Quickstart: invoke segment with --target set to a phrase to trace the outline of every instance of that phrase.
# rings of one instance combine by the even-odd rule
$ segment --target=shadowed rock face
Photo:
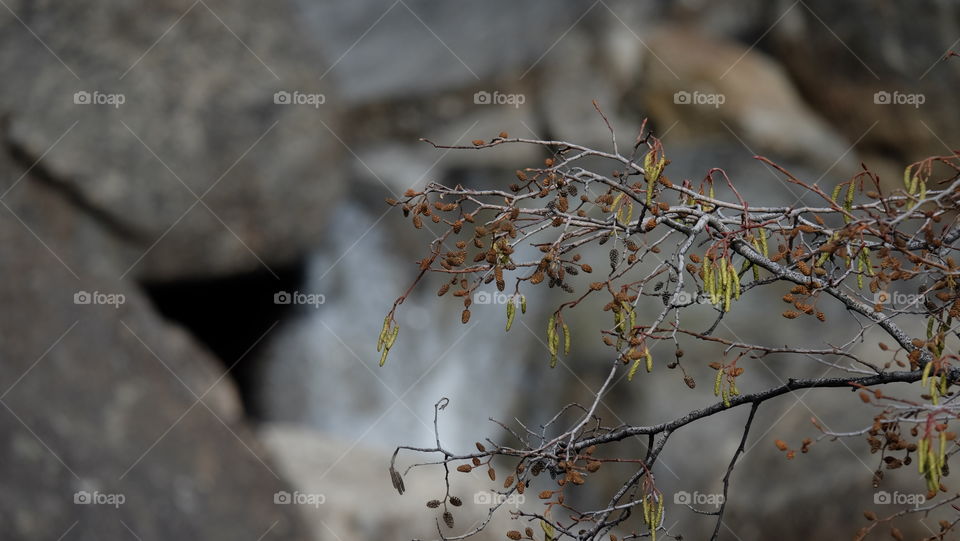
[[[166,280],[186,275],[211,275],[295,260],[321,232],[328,208],[339,194],[341,183],[336,163],[341,147],[329,130],[337,130],[331,111],[338,98],[315,77],[320,55],[301,34],[287,4],[163,1],[143,5],[119,2],[51,4],[41,9],[30,2],[13,2],[9,5],[55,54],[11,16],[0,18],[0,70],[10,76],[0,93],[0,108],[8,117],[4,139],[31,164],[62,136],[54,150],[44,157],[44,166],[57,181],[126,236],[144,257],[127,261],[131,276]],[[274,92],[322,93],[327,102],[319,106],[274,104]],[[76,100],[106,100],[108,104],[75,104]]]
[[[272,462],[244,424],[237,395],[217,362],[182,330],[161,320],[134,282],[117,280],[118,267],[109,247],[114,241],[95,221],[77,211],[53,189],[28,176],[5,195],[0,220],[0,241],[5,255],[0,260],[4,282],[0,290],[3,368],[0,372],[0,428],[6,436],[0,448],[0,474],[6,480],[0,494],[0,513],[5,539],[56,539],[70,531],[68,539],[122,539],[133,533],[143,539],[239,539],[273,528],[282,538],[307,539],[293,508],[272,505],[272,494],[287,487],[273,472]],[[0,156],[2,190],[10,188],[23,171]],[[122,506],[74,504],[74,496],[96,498],[122,496]]]
[[[0,423],[8,437],[0,448],[0,465],[7,489],[0,491],[5,539],[72,538],[255,539],[268,531],[284,539],[308,539],[295,507],[273,505],[273,493],[289,489],[247,427],[233,382],[219,361],[181,328],[163,320],[137,285],[137,278],[165,281],[281,267],[301,257],[324,226],[326,211],[339,194],[338,145],[324,125],[336,126],[324,108],[274,104],[274,91],[329,92],[312,77],[318,54],[295,38],[289,10],[260,3],[179,2],[74,4],[11,2],[0,19],[0,70],[8,76],[0,94],[0,188],[4,207],[0,211],[2,313]],[[120,507],[74,504],[76,493],[123,497]],[[101,94],[118,105],[82,103]],[[258,336],[234,336],[249,347]]]
[[[825,171],[835,166],[839,171],[851,171],[856,162],[848,150],[850,145],[803,101],[781,66],[764,54],[733,41],[709,37],[692,28],[664,25],[649,38],[650,53],[637,89],[642,97],[643,108],[672,139],[736,138],[749,152],[782,157],[809,164]]]
[[[960,142],[960,131],[955,122],[960,109],[955,90],[960,79],[957,58],[943,59],[960,35],[960,9],[955,3],[927,0],[907,4],[866,1],[840,2],[813,0],[790,10],[771,32],[771,50],[789,71],[808,100],[852,140],[863,137],[861,145],[864,150],[910,162],[934,154],[946,154]],[[905,96],[923,94],[923,103],[917,107],[905,102],[898,104],[896,94]],[[875,100],[876,92],[886,92],[890,101]],[[778,16],[787,10],[789,3],[782,2]]]

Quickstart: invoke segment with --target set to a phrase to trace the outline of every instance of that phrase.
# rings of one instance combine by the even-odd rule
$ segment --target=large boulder
[[[771,30],[767,46],[786,67],[808,100],[852,140],[863,137],[859,147],[866,151],[900,160],[900,166],[933,154],[948,154],[960,144],[960,130],[954,121],[960,113],[960,105],[955,97],[960,75],[956,58],[946,59],[945,55],[960,35],[960,6],[952,2],[929,0],[906,3],[869,1],[835,2],[827,0],[810,0],[787,10],[791,3],[782,1],[773,16],[782,18]]]
[[[115,250],[116,239],[95,218],[85,213],[62,187],[44,180],[42,164],[23,177],[27,164],[16,164],[5,154],[0,155],[0,272],[5,277],[0,287],[0,325],[4,330],[0,345],[0,428],[6,436],[0,446],[0,514],[4,539],[238,539],[256,539],[268,531],[282,539],[308,539],[295,508],[273,505],[273,495],[287,487],[242,418],[238,397],[224,368],[182,330],[162,320],[132,280],[117,279],[130,253]]]
[[[56,145],[43,160],[52,176],[84,204],[103,217],[136,246],[144,258],[125,261],[132,276],[161,279],[234,272],[289,262],[311,247],[323,229],[327,209],[336,201],[341,185],[336,159],[342,150],[334,115],[338,98],[318,78],[323,62],[290,2],[244,2],[165,0],[160,2],[38,3],[16,0],[0,16],[0,71],[10,75],[0,93],[0,113],[8,117],[5,139],[32,162]]]
[[[517,2],[510,0],[491,0],[466,4],[423,0],[409,0],[397,3],[385,3],[379,0],[355,0],[348,2],[314,2],[299,0],[303,7],[304,19],[315,29],[314,37],[333,58],[322,69],[327,77],[335,79],[344,91],[345,98],[356,103],[368,103],[401,97],[427,99],[439,90],[467,87],[507,73],[515,73],[518,78],[550,52],[551,46],[589,7],[570,0],[538,0],[530,2]]]
[[[633,106],[644,109],[670,141],[716,138],[739,142],[751,154],[757,153],[808,163],[818,170],[837,173],[851,170],[856,164],[848,142],[807,106],[783,69],[773,59],[757,50],[732,41],[711,37],[691,27],[663,25],[645,41],[649,49]]]

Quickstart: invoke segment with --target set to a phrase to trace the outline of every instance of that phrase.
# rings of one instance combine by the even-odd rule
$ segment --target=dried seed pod
[[[401,496],[405,492],[405,488],[404,483],[402,477],[399,472],[395,470],[391,464],[389,471],[391,477],[391,481],[393,486],[398,492]]]
[[[456,507],[458,507],[462,506],[462,501],[459,497],[453,496],[451,496],[449,500],[450,504]]]
[[[471,472],[472,470],[472,466],[467,464],[463,464],[459,466],[458,465],[457,470],[458,472],[467,473]]]
[[[611,249],[609,253],[609,258],[611,269],[616,269],[619,262],[620,256],[620,252],[616,249]]]
[[[427,507],[432,509],[437,508],[443,503],[439,500],[431,500],[426,503]]]
[[[447,527],[452,529],[455,525],[454,518],[451,512],[445,511],[443,514],[443,520]]]

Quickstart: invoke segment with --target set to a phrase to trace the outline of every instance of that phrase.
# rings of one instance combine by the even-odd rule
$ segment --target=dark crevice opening
[[[162,316],[181,325],[218,357],[231,379],[237,384],[245,412],[249,418],[257,420],[262,418],[257,398],[260,388],[258,380],[261,369],[257,352],[268,343],[282,321],[292,316],[291,305],[274,303],[275,294],[282,291],[292,292],[300,289],[306,274],[305,262],[301,261],[284,267],[271,267],[276,276],[265,268],[249,272],[206,278],[188,278],[171,281],[145,282],[141,284]]]

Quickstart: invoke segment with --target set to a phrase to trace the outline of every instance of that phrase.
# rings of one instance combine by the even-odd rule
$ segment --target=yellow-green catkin
[[[661,174],[666,162],[663,156],[658,157],[656,152],[650,150],[644,158],[644,175],[647,182],[646,199],[646,205],[651,205],[653,198],[655,186]]]
[[[634,362],[629,371],[627,377],[628,381],[632,381],[633,378],[636,374],[638,370],[641,363],[642,358],[637,358]]]
[[[555,320],[556,322],[555,316],[551,315],[548,322],[547,331],[547,336],[548,348],[551,355],[550,364],[551,368],[555,367],[557,362],[558,346],[558,337],[556,331]]]
[[[388,331],[390,322],[390,318],[388,315],[384,320],[383,325],[378,338],[377,347],[377,351],[380,352],[385,342],[386,335]]]
[[[384,320],[383,326],[379,335],[377,345],[377,351],[382,353],[379,363],[380,367],[385,364],[388,353],[390,349],[396,341],[400,328],[399,324],[395,324],[391,329],[391,319],[389,315]]]

